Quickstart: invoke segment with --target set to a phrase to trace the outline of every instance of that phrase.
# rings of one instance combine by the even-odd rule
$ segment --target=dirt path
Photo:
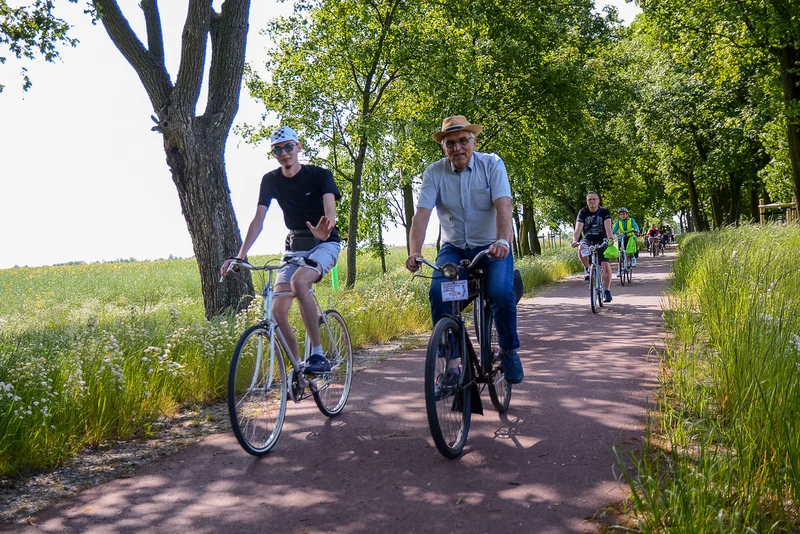
[[[485,416],[474,416],[464,455],[452,462],[440,456],[429,437],[422,392],[423,349],[391,358],[355,375],[350,400],[344,414],[331,421],[320,415],[312,401],[290,406],[280,443],[272,453],[260,459],[244,454],[230,433],[212,435],[180,453],[143,466],[133,476],[94,487],[9,529],[19,532],[268,532],[272,533],[367,532],[596,532],[599,523],[592,519],[598,509],[623,498],[612,446],[640,447],[646,400],[656,388],[657,361],[650,351],[664,336],[661,297],[673,255],[651,259],[643,254],[632,285],[621,288],[615,278],[614,301],[595,316],[589,309],[588,290],[581,277],[573,277],[520,304],[519,327],[526,381],[515,389],[507,416],[497,416],[484,396]]]

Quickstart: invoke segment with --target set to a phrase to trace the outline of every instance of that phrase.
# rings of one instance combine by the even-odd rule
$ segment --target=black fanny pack
[[[321,243],[321,241],[315,238],[310,230],[296,230],[290,231],[286,238],[285,244],[286,250],[297,251],[307,251],[312,249]]]

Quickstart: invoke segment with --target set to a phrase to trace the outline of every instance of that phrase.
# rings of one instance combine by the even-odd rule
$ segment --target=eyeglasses
[[[599,202],[599,198],[587,198],[587,202]]]
[[[291,153],[297,145],[290,143],[282,146],[279,146],[272,148],[271,152],[274,156],[278,156],[284,151],[287,153]]]
[[[451,149],[455,147],[456,143],[460,144],[462,146],[467,146],[473,137],[469,137],[465,136],[466,137],[461,137],[456,140],[452,140],[452,139],[444,141],[440,144],[448,149]]]

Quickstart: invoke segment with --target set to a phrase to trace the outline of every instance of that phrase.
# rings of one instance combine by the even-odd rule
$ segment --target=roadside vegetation
[[[632,490],[633,511],[640,530],[647,532],[797,532],[800,527],[800,312],[800,287],[796,255],[800,247],[800,226],[745,227],[691,235],[680,243],[680,253],[674,267],[671,294],[666,318],[673,333],[662,356],[661,389],[657,408],[653,414],[644,451],[638,462],[638,476],[626,476]]]
[[[262,302],[259,298],[241,313],[206,321],[195,259],[142,262],[123,262],[0,270],[0,287],[4,296],[0,301],[0,476],[51,467],[84,447],[148,434],[155,420],[172,415],[183,406],[216,402],[224,397],[229,358],[239,334],[261,314]],[[322,307],[336,307],[345,317],[355,347],[379,343],[404,335],[423,332],[430,328],[426,280],[413,280],[404,267],[405,249],[390,249],[387,258],[388,273],[382,274],[381,261],[366,254],[359,257],[360,278],[354,290],[333,290],[329,275],[316,288]],[[524,259],[519,262],[527,290],[577,271],[576,254],[563,252]],[[303,328],[296,305],[290,317],[296,329]],[[255,263],[268,261],[268,256],[250,259]],[[425,256],[435,258],[434,249],[425,249]],[[264,281],[254,280],[259,290]]]

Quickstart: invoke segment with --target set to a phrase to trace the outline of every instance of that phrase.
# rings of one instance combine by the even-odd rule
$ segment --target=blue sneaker
[[[511,350],[501,356],[505,379],[510,384],[518,384],[524,379],[524,373],[521,362],[516,350]]]
[[[611,302],[612,300],[612,296],[610,290],[605,290],[604,295],[604,302]]]
[[[327,359],[322,354],[312,354],[306,362],[304,370],[305,374],[322,374],[331,372],[331,366]]]
[[[461,372],[459,368],[448,368],[444,376],[440,378],[437,382],[434,393],[434,398],[437,402],[449,396],[453,389],[457,387],[461,376]]]

